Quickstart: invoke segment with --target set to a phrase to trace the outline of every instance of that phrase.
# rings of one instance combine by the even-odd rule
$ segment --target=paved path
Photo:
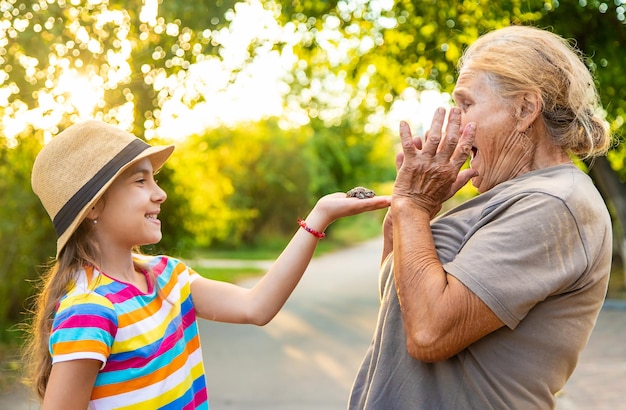
[[[626,409],[626,400],[623,396],[626,392],[626,301],[607,301],[600,315],[589,342],[582,354],[577,367],[559,397],[557,410],[617,410]]]
[[[300,284],[281,312],[264,328],[206,322],[201,326],[201,332],[211,407],[214,410],[243,410],[258,409],[293,410],[320,409],[345,409],[350,387],[373,333],[377,312],[377,268],[381,246],[380,240],[376,240],[335,254],[322,256],[313,260]]]
[[[377,315],[377,266],[382,243],[377,239],[346,250],[314,259],[301,283],[283,309],[271,323],[264,327],[225,324],[201,321],[200,328],[212,410],[248,410],[255,409],[290,410],[325,410],[344,409],[352,381],[371,338]],[[597,326],[574,374],[558,399],[557,410],[605,410],[626,409],[622,395],[626,386],[626,303],[608,302],[600,315]],[[37,409],[37,405],[29,404],[23,391],[18,390],[0,395],[0,410],[16,410]]]

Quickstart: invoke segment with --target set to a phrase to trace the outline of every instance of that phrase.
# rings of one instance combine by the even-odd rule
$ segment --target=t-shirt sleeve
[[[96,294],[82,294],[74,296],[70,295],[61,300],[54,319],[49,343],[49,347],[52,358],[52,363],[81,359],[93,359],[101,361],[104,365],[109,357],[118,326],[117,316],[112,306],[107,299]]]
[[[176,281],[180,287],[189,290],[190,285],[197,279],[202,276],[194,270],[192,268],[182,261],[177,259],[168,257],[167,262],[172,268],[165,271],[171,272],[176,277]],[[167,278],[168,282],[171,279]]]
[[[201,277],[201,275],[197,272],[191,268],[187,266],[187,268],[189,272],[189,282],[190,284],[194,282],[197,279]]]
[[[481,299],[509,328],[515,328],[535,305],[553,295],[568,291],[587,268],[588,261],[575,218],[562,200],[544,193],[535,193],[512,199],[487,211],[483,218],[482,224],[466,241],[454,259],[445,265],[444,269],[459,280]]]

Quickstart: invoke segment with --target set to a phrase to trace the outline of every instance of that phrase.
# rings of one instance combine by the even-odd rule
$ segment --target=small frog
[[[346,197],[354,197],[360,199],[371,198],[375,196],[375,192],[369,189],[362,187],[356,187],[346,192]]]

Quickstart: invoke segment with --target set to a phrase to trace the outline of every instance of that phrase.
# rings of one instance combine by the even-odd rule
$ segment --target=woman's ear
[[[516,125],[517,131],[522,132],[526,131],[535,121],[541,114],[543,103],[539,95],[534,93],[525,93],[519,97],[516,102]]]

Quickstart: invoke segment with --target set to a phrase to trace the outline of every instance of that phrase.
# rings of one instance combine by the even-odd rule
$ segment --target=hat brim
[[[119,169],[109,181],[102,186],[102,187],[84,207],[79,212],[70,225],[57,240],[57,249],[56,258],[58,259],[68,241],[83,221],[91,208],[94,206],[108,188],[115,180],[118,176],[135,163],[145,158],[149,158],[155,172],[160,169],[171,155],[175,148],[172,144],[168,146],[151,146],[143,151]]]

